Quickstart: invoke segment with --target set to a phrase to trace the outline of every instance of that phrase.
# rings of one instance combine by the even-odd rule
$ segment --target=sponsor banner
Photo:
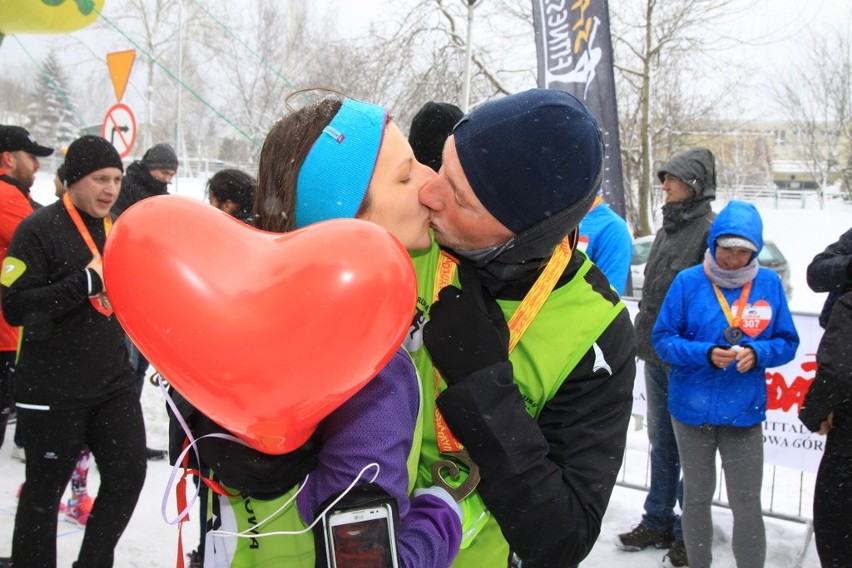
[[[605,146],[603,196],[607,203],[621,216],[625,217],[624,190],[613,65],[613,56],[607,0],[532,0],[538,64],[538,87],[563,90],[577,96],[597,119],[602,132]]]
[[[819,325],[817,315],[793,314],[794,323],[800,338],[800,342],[795,358],[785,366],[766,369],[767,399],[767,418],[763,425],[765,463],[769,465],[779,465],[806,472],[816,473],[822,456],[826,438],[810,432],[798,419],[798,412],[816,372],[816,353],[823,331]],[[637,362],[636,379],[634,385],[634,398],[633,413],[646,417],[644,363],[640,358]],[[638,301],[624,299],[633,320],[638,312]]]

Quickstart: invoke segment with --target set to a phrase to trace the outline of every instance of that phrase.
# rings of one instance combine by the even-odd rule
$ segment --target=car
[[[642,287],[644,282],[644,272],[645,268],[655,236],[653,235],[648,235],[635,238],[633,242],[632,256],[630,265],[631,279],[633,291],[632,297],[641,298]]]
[[[760,265],[776,272],[779,276],[783,285],[786,298],[788,302],[791,300],[793,291],[790,281],[790,269],[787,260],[776,244],[770,240],[766,240],[758,258]]]
[[[793,291],[790,281],[790,271],[788,262],[779,248],[772,240],[766,240],[758,258],[759,264],[777,273],[782,281],[787,301],[791,300]],[[634,238],[630,269],[633,289],[632,297],[641,299],[645,268],[654,239],[653,235]]]

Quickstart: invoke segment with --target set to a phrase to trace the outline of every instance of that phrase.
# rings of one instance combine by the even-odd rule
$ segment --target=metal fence
[[[774,208],[789,207],[791,202],[799,202],[800,208],[806,208],[808,203],[819,200],[819,192],[815,189],[786,189],[773,186],[743,186],[735,188],[718,188],[717,197],[724,200],[738,199],[748,201],[771,201]],[[842,194],[838,189],[829,189],[822,192],[825,200],[839,199],[848,200],[850,196]]]

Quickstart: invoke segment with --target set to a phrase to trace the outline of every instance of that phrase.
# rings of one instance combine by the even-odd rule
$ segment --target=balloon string
[[[173,519],[169,519],[166,510],[168,500],[181,469],[181,465],[190,449],[195,453],[197,464],[202,462],[196,445],[203,438],[218,438],[238,443],[247,446],[244,441],[233,435],[221,433],[212,433],[195,439],[187,424],[167,390],[168,384],[165,380],[159,380],[158,385],[165,400],[186,436],[189,442],[175,461],[164,492],[161,508],[161,514],[164,521],[171,525],[177,524],[187,518],[191,509],[199,497],[200,486],[196,486],[193,497],[183,510]],[[226,536],[240,538],[256,538],[280,535],[297,535],[307,533],[339,502],[350,493],[358,482],[365,474],[368,469],[373,468],[375,472],[368,483],[374,483],[380,472],[379,463],[373,462],[363,467],[346,489],[325,508],[314,520],[311,524],[304,529],[297,531],[279,531],[264,533],[253,532],[275,518],[293,503],[304,488],[310,476],[306,475],[301,485],[294,495],[283,504],[275,511],[254,525],[240,532],[234,532],[222,530],[209,531],[208,534],[215,536]]]
[[[297,531],[276,531],[264,533],[253,532],[280,514],[285,508],[289,507],[306,485],[310,475],[306,475],[305,479],[298,491],[275,511],[253,526],[246,529],[240,532],[233,532],[219,529],[210,531],[206,533],[215,536],[226,536],[240,538],[257,538],[281,535],[299,535],[311,531],[318,522],[341,500],[352,490],[368,469],[374,468],[375,472],[369,482],[373,483],[379,475],[380,467],[378,463],[373,462],[363,467],[347,488],[324,509],[321,514],[316,516],[312,523],[305,528]]]
[[[175,525],[186,519],[199,497],[200,486],[196,486],[194,494],[189,503],[178,513],[177,517],[170,520],[166,511],[169,499],[177,478],[181,473],[183,460],[191,449],[195,454],[197,463],[201,463],[200,455],[196,446],[201,439],[208,438],[219,438],[245,445],[247,445],[244,441],[230,434],[218,433],[212,433],[195,439],[187,424],[167,390],[168,384],[165,380],[159,380],[158,385],[165,400],[186,436],[189,442],[175,461],[164,491],[161,506],[161,514],[164,521],[171,525]]]

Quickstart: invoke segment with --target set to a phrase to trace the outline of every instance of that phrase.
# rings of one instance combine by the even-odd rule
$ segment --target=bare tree
[[[651,234],[653,227],[653,188],[656,184],[654,173],[658,160],[682,149],[680,142],[688,124],[710,116],[719,101],[713,94],[696,89],[698,73],[710,69],[711,63],[704,55],[710,50],[715,38],[706,31],[723,18],[731,17],[733,0],[638,0],[631,5],[625,2],[611,3],[612,31],[615,50],[623,161],[625,171],[627,188],[635,188],[636,198],[626,199],[628,215],[637,235]]]
[[[852,143],[852,59],[852,48],[848,28],[845,32],[835,29],[823,34],[812,33],[810,47],[802,56],[803,62],[786,75],[776,89],[775,95],[795,129],[793,139],[799,142],[798,153],[816,182],[820,208],[824,203],[824,191],[834,179],[843,178],[847,194],[852,196],[852,189],[848,184]]]
[[[207,87],[218,103],[231,110],[235,118],[253,140],[261,142],[272,124],[282,113],[287,94],[307,86],[304,82],[316,49],[312,44],[319,43],[319,38],[311,35],[308,19],[309,5],[305,1],[283,3],[272,0],[261,0],[246,5],[246,10],[236,13],[226,5],[219,6],[219,15],[211,15],[218,26],[217,32],[202,40],[207,61],[205,76],[212,78]]]
[[[199,109],[198,98],[203,98],[206,93],[201,92],[198,68],[198,58],[193,56],[193,46],[199,37],[206,37],[209,33],[209,24],[194,1],[174,0],[122,0],[117,4],[109,4],[110,11],[97,25],[123,38],[125,49],[128,43],[137,48],[137,64],[145,67],[145,80],[142,89],[145,104],[141,146],[142,151],[157,142],[170,141],[176,145],[176,127],[178,119],[178,96],[181,102],[180,111],[194,117],[186,122],[200,124]],[[191,93],[178,82],[193,86]],[[195,129],[190,127],[187,131],[191,140]],[[185,153],[183,148],[176,148],[180,154]]]
[[[421,106],[430,100],[454,103],[462,107],[463,79],[466,62],[468,1],[464,0],[409,0],[399,8],[388,33],[387,27],[373,26],[370,33],[359,45],[359,49],[371,54],[374,64],[361,72],[359,88],[369,89],[395,111],[400,124],[406,125]],[[531,13],[528,2],[501,0],[480,0],[475,4],[471,43],[470,101],[472,106],[495,97],[535,85],[535,66],[529,63],[535,59]],[[519,49],[525,56],[517,57]]]
[[[760,132],[742,131],[736,128],[722,126],[720,131],[728,133],[717,138],[717,143],[713,149],[717,160],[717,183],[719,188],[725,188],[730,196],[737,197],[740,191],[748,187],[759,187],[764,188],[772,185],[771,159],[766,135]]]
[[[0,108],[0,123],[5,124],[22,124],[24,120],[30,100],[31,94],[26,87],[25,83],[17,79],[20,76],[27,77],[28,75],[21,71],[21,75],[13,74],[0,76],[0,90],[3,94],[3,108]]]

